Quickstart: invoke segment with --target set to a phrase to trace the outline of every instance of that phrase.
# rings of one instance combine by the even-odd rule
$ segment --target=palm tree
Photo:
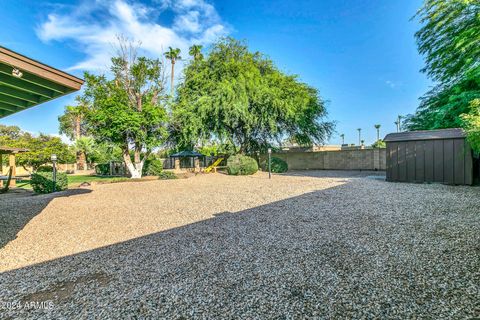
[[[203,55],[201,51],[203,47],[202,45],[192,45],[189,49],[189,55],[193,57],[195,61],[201,60],[203,59]]]
[[[359,133],[359,145],[361,145],[361,130],[363,129],[359,128],[357,130]]]
[[[164,54],[167,59],[171,61],[171,96],[175,95],[174,94],[174,67],[177,60],[181,59],[180,52],[182,51],[178,48],[175,48],[169,47],[169,50]]]
[[[81,137],[76,140],[74,146],[76,151],[82,153],[85,157],[85,162],[88,162],[88,157],[93,151],[95,147],[95,143],[93,138],[86,136],[82,137]]]
[[[400,132],[401,130],[401,122],[402,116],[400,115],[398,115],[398,119],[399,120],[395,121],[395,123],[397,127],[397,132]]]
[[[377,131],[377,141],[381,140],[380,139],[380,131],[381,125],[379,124],[375,124],[374,127]]]
[[[342,145],[346,144],[344,143],[345,139],[344,141],[345,135],[346,134],[340,134],[340,136],[342,140]]]

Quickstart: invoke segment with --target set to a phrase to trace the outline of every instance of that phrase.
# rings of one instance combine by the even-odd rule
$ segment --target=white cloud
[[[148,6],[137,1],[119,0],[83,0],[79,5],[67,7],[63,6],[57,11],[51,12],[37,29],[37,35],[43,41],[58,41],[73,42],[78,49],[85,54],[85,59],[70,67],[71,70],[107,71],[111,58],[115,51],[116,36],[121,35],[141,42],[142,54],[153,57],[160,57],[169,46],[181,48],[183,58],[188,57],[188,48],[193,44],[208,45],[218,38],[228,33],[228,27],[223,23],[214,7],[204,0],[157,0],[155,4]],[[168,24],[161,22],[167,20],[166,15],[173,15],[172,23]]]
[[[385,84],[388,86],[393,89],[397,88],[403,85],[403,83],[398,81],[388,80],[387,81],[386,79]]]

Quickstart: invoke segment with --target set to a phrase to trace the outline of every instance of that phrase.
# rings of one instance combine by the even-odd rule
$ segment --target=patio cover
[[[4,117],[73,92],[79,90],[84,81],[81,79],[22,55],[0,46],[0,118]]]

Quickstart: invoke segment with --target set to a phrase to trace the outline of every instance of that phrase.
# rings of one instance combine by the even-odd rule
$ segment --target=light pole
[[[56,166],[57,158],[56,154],[52,154],[51,156],[51,160],[53,165],[53,192],[56,192]]]
[[[361,130],[363,129],[359,128],[357,129],[359,133],[359,147],[361,144]]]
[[[268,148],[268,167],[269,175],[269,179],[271,179],[271,155],[272,151],[271,148]]]

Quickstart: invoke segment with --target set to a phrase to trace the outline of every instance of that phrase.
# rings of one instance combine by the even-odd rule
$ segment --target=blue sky
[[[418,105],[418,98],[430,87],[430,82],[419,72],[424,60],[417,53],[414,34],[419,27],[411,18],[421,5],[421,0],[278,0],[274,1],[258,0],[154,0],[144,1],[120,0],[42,1],[20,0],[0,0],[0,45],[79,76],[86,70],[100,72],[108,67],[108,56],[114,52],[115,35],[122,34],[141,41],[145,55],[160,56],[162,51],[170,45],[183,49],[184,54],[191,43],[201,43],[207,46],[220,36],[227,35],[247,40],[251,49],[265,53],[285,72],[297,74],[304,81],[318,88],[323,98],[328,100],[329,119],[337,121],[337,132],[329,142],[335,144],[340,142],[338,134],[345,133],[347,143],[357,143],[358,137],[357,128],[362,128],[362,134],[367,143],[372,143],[376,136],[373,124],[382,124],[382,135],[395,130],[394,122],[397,116],[412,113]],[[73,102],[74,94],[0,120],[0,124],[17,125],[30,132],[58,133],[58,118],[65,105]]]

